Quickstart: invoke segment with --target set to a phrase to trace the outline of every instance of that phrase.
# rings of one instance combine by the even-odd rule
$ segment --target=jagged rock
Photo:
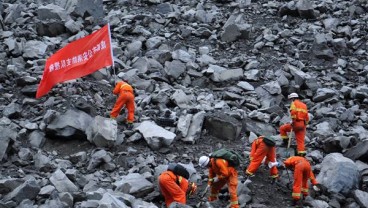
[[[78,187],[72,182],[68,179],[66,175],[59,169],[57,169],[51,176],[49,180],[55,187],[59,192],[74,192],[78,191]]]
[[[206,114],[204,122],[203,127],[208,131],[209,135],[215,136],[215,137],[227,140],[234,140],[238,138],[240,134],[241,128],[241,123],[232,117],[225,114]]]
[[[114,184],[115,187],[115,191],[122,191],[120,192],[131,194],[137,197],[141,197],[153,191],[153,184],[147,180],[141,175],[137,173],[132,173],[125,176],[120,177]]]
[[[15,201],[15,202],[19,203],[25,199],[35,199],[38,194],[40,190],[40,187],[35,180],[36,179],[30,179],[26,181],[21,185],[16,188],[11,192],[9,194],[5,195],[3,199],[5,202],[11,200]]]
[[[136,128],[143,136],[147,143],[151,148],[155,150],[159,149],[163,146],[170,146],[176,136],[175,134],[169,131],[168,131],[152,122],[153,121],[144,121]]]
[[[112,160],[111,156],[104,150],[98,150],[92,154],[91,159],[87,168],[87,170],[92,170],[98,167],[99,166],[110,163]]]
[[[39,148],[43,146],[46,140],[45,135],[43,132],[39,131],[33,131],[29,136],[29,141],[32,147],[37,147]]]
[[[360,190],[354,190],[353,193],[353,195],[357,202],[361,207],[368,207],[368,193]]]
[[[186,137],[182,138],[183,141],[190,143],[194,143],[199,139],[201,132],[205,116],[205,112],[203,111],[201,111],[193,115],[189,129]]]
[[[341,153],[329,153],[323,160],[321,164],[321,168],[320,172],[317,177],[317,181],[325,186],[330,192],[347,194],[352,190],[356,189],[358,186],[359,178],[358,180],[359,175],[358,170],[354,162],[348,158],[344,157]]]
[[[90,125],[92,121],[93,120],[91,116],[82,111],[71,109],[61,115],[55,117],[46,128],[46,135],[50,137],[59,137],[63,139],[82,138],[86,138],[86,130]]]
[[[367,140],[365,141],[359,142],[357,145],[351,148],[344,153],[344,156],[349,158],[353,160],[360,160],[366,162],[368,162],[368,142]]]
[[[111,119],[102,117],[100,116],[96,116],[89,126],[88,126],[86,130],[87,140],[93,143],[98,147],[112,147],[116,141],[117,139],[117,124],[116,120]]]

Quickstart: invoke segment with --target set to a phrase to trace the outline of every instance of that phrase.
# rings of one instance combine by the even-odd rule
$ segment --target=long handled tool
[[[290,154],[293,153],[294,153],[294,149],[292,149],[290,148],[291,144],[292,134],[293,134],[293,130],[292,128],[288,135],[288,142],[287,147],[285,151],[284,157],[287,158],[294,155],[295,154]]]
[[[207,193],[210,189],[210,186],[207,185],[204,191],[199,195],[200,199],[200,203],[199,201],[195,206],[195,208],[200,208],[202,204],[204,204],[206,202],[205,198],[204,198]]]

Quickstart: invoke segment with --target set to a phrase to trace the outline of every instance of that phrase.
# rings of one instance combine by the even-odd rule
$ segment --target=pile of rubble
[[[313,162],[318,181],[328,188],[328,193],[307,201],[311,207],[368,207],[368,78],[367,37],[368,3],[364,0],[345,1],[341,0],[331,1],[295,0],[286,2],[262,0],[258,1],[184,0],[180,1],[150,0],[5,0],[0,3],[0,89],[2,95],[0,99],[0,161],[0,207],[159,207],[160,195],[156,184],[158,175],[165,169],[168,162],[182,162],[191,172],[193,181],[202,181],[206,176],[197,166],[197,159],[219,145],[207,140],[212,137],[217,138],[247,155],[250,142],[262,134],[275,136],[280,144],[277,127],[288,121],[286,95],[296,91],[308,106],[311,117],[306,139],[308,151],[307,157]],[[106,23],[110,23],[115,67],[103,69],[88,76],[55,86],[46,97],[34,99],[43,72],[43,67],[47,58],[68,43],[91,33]],[[115,100],[111,93],[116,77],[126,80],[134,86],[136,97],[136,121],[133,130],[125,130],[120,123],[124,114],[117,121],[107,118]],[[92,149],[84,149],[69,155],[43,148],[54,139],[88,141],[94,145]],[[239,187],[239,193],[250,197],[240,197],[240,205],[256,203],[249,195],[249,188]],[[176,143],[183,147],[177,151],[172,150]],[[143,143],[146,148],[142,151],[137,143]],[[211,145],[204,149],[202,144]]]

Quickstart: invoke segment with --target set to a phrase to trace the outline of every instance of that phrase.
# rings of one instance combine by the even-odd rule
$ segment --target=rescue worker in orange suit
[[[292,101],[290,107],[290,111],[292,122],[293,123],[287,123],[281,126],[280,129],[280,135],[283,140],[283,145],[286,146],[288,142],[288,138],[287,133],[292,131],[293,130],[294,131],[297,145],[297,155],[301,156],[305,156],[306,152],[305,147],[305,143],[306,127],[309,122],[308,108],[307,108],[306,104],[299,100],[298,97],[299,97],[297,93],[291,93],[288,97],[288,99],[292,99]]]
[[[210,188],[210,195],[207,201],[214,201],[218,199],[219,192],[224,185],[227,184],[230,195],[230,208],[239,208],[237,193],[238,179],[238,174],[237,170],[233,167],[229,165],[229,162],[223,159],[217,158],[210,158],[207,156],[201,156],[199,159],[199,163],[200,167],[205,168],[209,168],[209,177],[208,184],[207,188]]]
[[[160,190],[165,199],[166,206],[169,207],[171,203],[175,202],[183,204],[186,204],[186,201],[187,195],[192,195],[196,192],[197,188],[197,186],[194,182],[190,182],[185,178],[182,176],[177,175],[172,171],[170,167],[165,171],[161,173],[158,179],[159,185]]]
[[[293,203],[295,205],[301,205],[301,196],[303,195],[304,197],[308,196],[308,179],[311,179],[310,180],[313,185],[313,189],[317,191],[321,190],[320,189],[319,185],[312,171],[311,166],[309,162],[306,158],[299,156],[292,156],[284,161],[283,164],[284,168],[294,169],[294,181],[292,193]]]
[[[274,139],[270,137],[260,136],[255,140],[253,141],[251,149],[250,158],[250,163],[248,167],[245,171],[246,175],[250,177],[253,176],[261,164],[264,158],[266,157],[265,164],[268,164],[268,162],[276,162],[276,151],[275,144],[276,144]],[[274,181],[279,177],[277,168],[278,167],[274,166],[270,168],[270,173],[271,177]]]
[[[118,116],[121,110],[124,106],[126,107],[128,111],[128,115],[126,121],[128,125],[128,127],[132,127],[133,121],[134,123],[135,101],[134,103],[135,95],[134,97],[133,87],[126,82],[124,81],[118,81],[113,91],[113,94],[118,95],[118,97],[114,106],[110,114],[110,118],[116,119]]]

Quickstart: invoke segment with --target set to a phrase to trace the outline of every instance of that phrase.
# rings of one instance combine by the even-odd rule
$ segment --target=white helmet
[[[207,156],[201,156],[199,159],[199,165],[202,169],[203,168],[207,167],[208,164],[210,160],[211,159]]]
[[[292,93],[288,95],[288,99],[297,98],[299,97],[297,93]]]

